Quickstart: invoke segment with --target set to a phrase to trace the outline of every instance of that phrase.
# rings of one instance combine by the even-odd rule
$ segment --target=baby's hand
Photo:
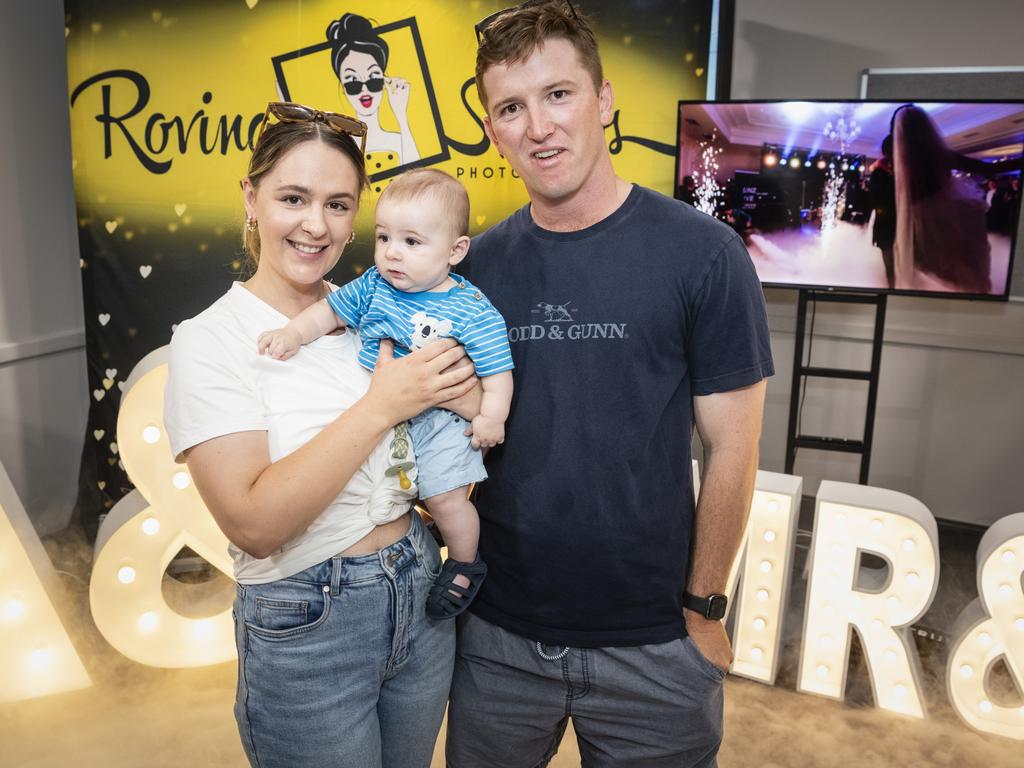
[[[503,443],[505,434],[503,421],[497,420],[480,414],[471,421],[472,448],[491,447]]]
[[[258,350],[260,354],[268,354],[272,359],[286,360],[295,354],[301,346],[301,338],[299,332],[286,327],[264,332],[258,338]]]

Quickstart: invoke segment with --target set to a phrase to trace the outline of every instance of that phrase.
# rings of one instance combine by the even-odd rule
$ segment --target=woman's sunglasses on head
[[[333,112],[326,112],[301,104],[290,102],[269,102],[256,140],[257,144],[272,117],[281,123],[321,122],[339,133],[360,138],[360,153],[365,154],[367,127],[363,122],[349,116]]]

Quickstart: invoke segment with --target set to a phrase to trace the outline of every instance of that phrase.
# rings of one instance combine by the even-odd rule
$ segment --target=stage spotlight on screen
[[[764,157],[763,164],[764,162],[765,167],[772,168],[778,163],[778,159],[777,155],[773,152],[768,152]]]
[[[824,158],[819,158],[819,159],[816,164],[817,169],[822,170],[826,169],[826,162]]]
[[[789,164],[790,168],[796,169],[801,166],[801,160],[795,156],[790,159]]]

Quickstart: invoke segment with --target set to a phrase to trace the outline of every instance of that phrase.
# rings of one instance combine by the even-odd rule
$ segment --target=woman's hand
[[[439,406],[458,415],[467,421],[472,421],[480,412],[483,394],[483,388],[479,379],[475,374],[475,366],[467,356],[458,361],[443,372],[455,371],[468,372],[474,382],[474,386],[461,396],[439,403]]]
[[[389,100],[392,109],[399,123],[403,124],[406,122],[410,91],[410,84],[406,79],[395,77],[393,78],[385,78],[385,82]]]
[[[442,339],[399,359],[393,358],[393,343],[389,340],[382,340],[370,388],[366,396],[380,412],[387,415],[390,424],[396,424],[411,418],[426,409],[467,395],[478,382],[472,365],[459,364],[466,356],[465,349],[452,338]]]

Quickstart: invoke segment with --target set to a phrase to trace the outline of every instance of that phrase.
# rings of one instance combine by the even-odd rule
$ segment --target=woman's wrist
[[[391,403],[386,402],[382,396],[371,388],[352,408],[359,408],[371,429],[383,436],[397,424],[405,420],[402,415],[397,413]]]

